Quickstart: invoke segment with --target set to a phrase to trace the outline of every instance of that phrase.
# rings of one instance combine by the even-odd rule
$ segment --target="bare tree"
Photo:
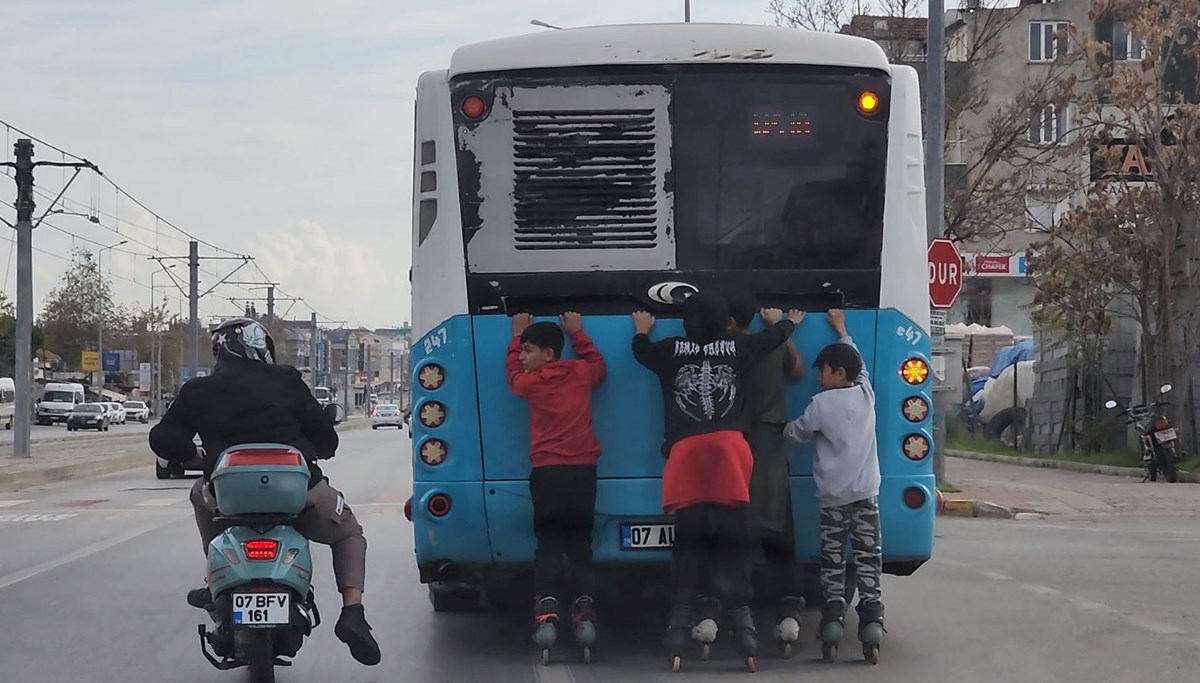
[[[1074,117],[1080,133],[1077,146],[1060,150],[1068,159],[1091,156],[1085,204],[1048,229],[1044,237],[1033,246],[1037,317],[1040,321],[1092,321],[1079,330],[1098,335],[1106,331],[1105,317],[1128,316],[1139,324],[1142,392],[1178,377],[1178,381],[1191,377],[1200,329],[1200,297],[1194,284],[1200,251],[1198,205],[1200,198],[1200,96],[1196,80],[1200,59],[1200,44],[1195,33],[1200,11],[1194,0],[1095,0],[1093,17],[1122,21],[1124,40],[1119,54],[1114,55],[1111,35],[1088,43],[1084,75],[1073,84]],[[1190,390],[1185,397],[1187,415],[1195,414]]]

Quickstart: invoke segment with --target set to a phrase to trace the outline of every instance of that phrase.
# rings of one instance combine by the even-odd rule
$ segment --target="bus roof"
[[[851,36],[764,25],[699,23],[659,23],[652,24],[611,25],[550,30],[467,45],[456,50],[452,56],[449,77],[474,73],[542,68],[626,64],[695,63],[700,64],[753,62],[792,64],[851,66],[889,70],[886,54],[873,41]]]

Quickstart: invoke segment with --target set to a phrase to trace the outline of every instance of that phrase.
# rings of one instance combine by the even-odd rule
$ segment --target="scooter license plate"
[[[1164,443],[1178,439],[1177,431],[1174,427],[1168,429],[1162,430],[1155,433],[1156,440],[1160,443]]]
[[[673,545],[675,529],[673,524],[646,524],[624,523],[620,525],[620,543],[621,550],[637,550],[670,549]]]
[[[231,620],[232,625],[251,628],[284,625],[290,624],[290,595],[286,593],[236,593],[232,595],[233,604]]]

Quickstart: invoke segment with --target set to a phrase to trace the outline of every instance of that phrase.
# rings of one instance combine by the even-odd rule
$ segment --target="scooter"
[[[1158,409],[1162,406],[1169,405],[1164,400],[1147,404],[1132,405],[1122,410],[1123,414],[1128,415],[1128,424],[1134,424],[1138,431],[1143,454],[1143,465],[1146,475],[1143,481],[1156,481],[1160,471],[1169,483],[1177,482],[1179,464],[1183,458],[1179,453],[1177,448],[1178,432]],[[1160,395],[1165,395],[1173,389],[1172,385],[1166,384],[1160,388]],[[1105,407],[1111,410],[1118,407],[1116,400],[1110,400],[1105,403]]]
[[[304,641],[321,622],[312,588],[313,565],[308,540],[292,527],[305,506],[310,472],[302,452],[287,444],[250,443],[230,447],[222,453],[210,477],[219,513],[214,519],[229,527],[209,545],[207,568],[208,586],[214,599],[209,614],[215,625],[211,631],[203,623],[197,627],[203,656],[218,670],[248,668],[251,683],[274,683],[274,667],[292,665],[286,658],[295,658]],[[345,418],[340,405],[332,404],[324,408],[336,424]]]

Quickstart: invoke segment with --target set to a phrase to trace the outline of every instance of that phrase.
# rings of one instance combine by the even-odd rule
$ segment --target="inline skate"
[[[779,621],[774,630],[774,635],[779,644],[784,658],[789,659],[798,647],[797,643],[799,638],[801,613],[805,605],[803,598],[792,596],[783,598],[779,611]]]
[[[822,617],[819,630],[818,637],[822,642],[822,652],[824,660],[831,663],[837,661],[839,644],[844,634],[846,603],[842,598],[836,598],[826,601],[822,608]]]
[[[880,647],[885,631],[883,623],[884,609],[882,603],[875,601],[864,603],[860,603],[857,607],[859,622],[858,637],[862,645],[864,660],[874,666],[878,663]]]
[[[719,632],[719,625],[718,621],[721,610],[721,602],[714,598],[701,598],[696,616],[696,622],[692,629],[691,635],[693,640],[700,644],[700,660],[707,660],[711,653],[711,646],[715,641]]]
[[[730,610],[728,614],[728,627],[736,649],[743,656],[746,669],[753,674],[758,666],[756,657],[758,644],[757,632],[753,620],[752,612],[750,606],[742,606]]]
[[[581,648],[581,652],[584,663],[591,663],[591,645],[595,641],[597,633],[596,624],[596,614],[594,600],[589,596],[583,595],[576,598],[572,606],[572,612],[573,632],[575,641]]]
[[[550,662],[551,650],[557,640],[560,617],[558,599],[552,596],[535,597],[533,641],[540,647],[540,661],[542,665],[546,665]]]
[[[665,645],[671,659],[671,671],[676,672],[680,671],[683,657],[691,643],[692,637],[692,610],[690,605],[676,604],[671,607],[668,618],[668,625],[665,640]]]

